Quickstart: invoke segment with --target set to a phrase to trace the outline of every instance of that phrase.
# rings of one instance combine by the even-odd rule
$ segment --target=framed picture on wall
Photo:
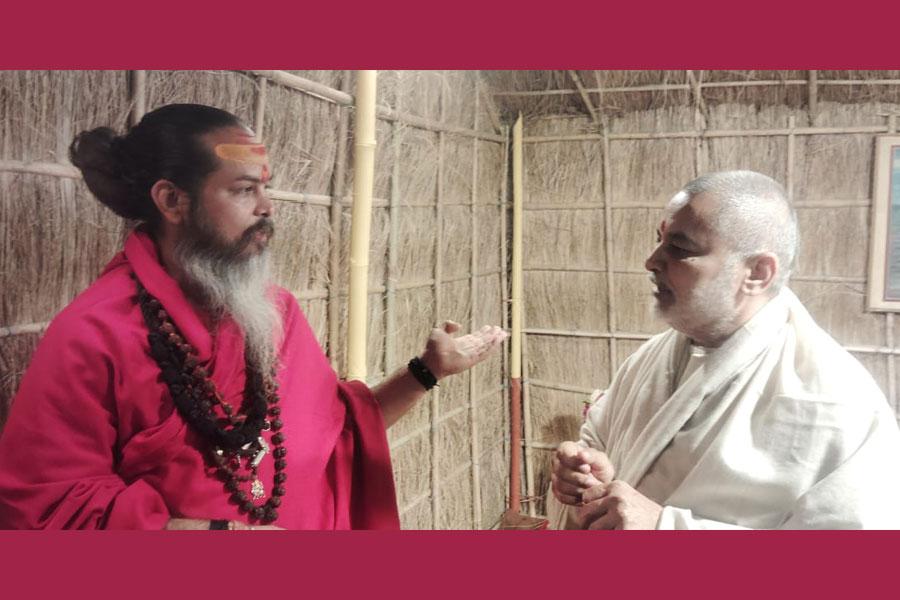
[[[868,286],[868,309],[874,311],[889,311],[900,312],[900,135],[877,136],[875,153],[874,170],[872,223]]]

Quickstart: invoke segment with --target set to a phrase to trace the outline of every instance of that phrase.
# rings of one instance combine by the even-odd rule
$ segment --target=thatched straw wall
[[[591,389],[606,387],[615,368],[649,336],[665,327],[653,316],[650,286],[642,264],[654,245],[654,231],[667,199],[696,174],[713,170],[747,168],[767,173],[784,183],[797,206],[803,244],[791,286],[821,325],[867,366],[898,412],[896,354],[897,327],[892,316],[868,312],[864,309],[875,136],[895,126],[892,114],[900,114],[900,84],[871,80],[899,79],[894,72],[820,72],[812,83],[806,72],[581,72],[584,86],[618,90],[624,87],[644,86],[638,91],[587,92],[598,117],[574,116],[568,107],[555,117],[546,116],[547,96],[496,96],[506,111],[517,110],[530,99],[538,98],[525,127],[525,347],[526,495],[541,496],[548,487],[549,450],[561,441],[577,437],[583,403]],[[514,76],[510,90],[529,88]],[[544,511],[541,497],[530,506],[535,513]],[[861,79],[857,85],[822,82]],[[546,77],[534,89],[548,86]]]
[[[319,339],[340,374],[345,365],[347,276],[352,180],[352,109],[339,93],[311,94],[297,89],[289,75],[302,77],[336,90],[354,91],[354,73],[341,71],[239,72],[0,72],[0,290],[0,427],[4,423],[12,397],[46,322],[94,279],[119,246],[125,232],[124,224],[92,198],[67,160],[66,148],[76,132],[105,124],[121,130],[132,114],[172,102],[199,102],[228,109],[262,131],[272,157],[278,233],[273,241],[278,281],[296,295]],[[505,178],[505,145],[477,72],[386,72],[379,72],[379,116],[369,284],[368,370],[372,384],[419,352],[431,327],[441,319],[454,319],[467,328],[503,321],[504,285],[501,192]],[[503,390],[503,359],[498,356],[464,376],[447,381],[390,430],[402,523],[407,528],[485,528],[495,525],[504,509],[508,459],[506,399]],[[144,76],[145,86],[128,85]]]

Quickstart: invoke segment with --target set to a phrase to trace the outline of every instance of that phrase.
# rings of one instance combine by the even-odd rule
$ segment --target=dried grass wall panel
[[[610,140],[610,186],[613,206],[653,203],[662,207],[671,196],[670,182],[681,180],[685,183],[695,175],[694,155],[695,151],[695,141],[684,139],[660,140]],[[596,153],[600,155],[600,148],[596,148]]]
[[[396,287],[391,302],[395,314],[384,316],[395,323],[391,371],[421,351],[426,334],[440,319],[451,319],[464,325],[500,322],[501,300],[499,272],[500,216],[499,206],[502,174],[502,146],[496,142],[477,141],[468,136],[425,129],[397,122],[390,125],[389,146],[397,164],[378,166],[383,193],[397,204],[389,209],[388,228],[397,241],[392,249],[394,264],[383,285]],[[399,456],[401,474],[428,462],[432,474],[425,489],[419,484],[401,494],[401,520],[404,527],[468,528],[489,525],[497,520],[503,507],[490,514],[483,513],[484,501],[480,497],[483,468],[503,472],[506,454],[489,454],[489,463],[476,458],[486,445],[503,448],[501,439],[488,440],[482,436],[479,416],[486,401],[480,395],[497,390],[504,380],[499,356],[472,372],[448,379],[390,430],[391,443],[403,448],[416,443],[424,453]],[[434,129],[448,127],[489,132],[474,105],[478,84],[475,74],[468,72],[392,72],[385,75],[385,107],[435,123]],[[502,435],[503,427],[490,422],[487,430],[490,435]],[[476,502],[480,503],[481,521],[476,523]],[[505,415],[505,404],[495,406]],[[404,464],[406,460],[415,461],[417,466]]]
[[[25,326],[27,333],[0,336],[0,429],[4,423],[14,393],[31,357],[43,325],[94,280],[118,248],[124,231],[121,220],[95,201],[80,180],[30,173],[0,172],[0,287],[3,291],[0,303],[0,329]],[[68,147],[77,132],[100,126],[124,127],[129,111],[124,72],[66,72],[0,71],[0,159],[27,163],[68,164]]]
[[[146,104],[148,112],[162,105],[177,103],[196,103],[209,105],[229,111],[247,123],[253,123],[254,109],[257,85],[254,78],[245,74],[226,71],[148,71],[147,76],[147,93]]]

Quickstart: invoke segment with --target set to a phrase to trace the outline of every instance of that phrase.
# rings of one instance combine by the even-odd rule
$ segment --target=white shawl
[[[580,434],[583,442],[606,452],[617,469],[617,477],[640,490],[640,481],[699,406],[708,401],[694,456],[698,456],[668,498],[653,498],[665,507],[658,528],[900,528],[900,429],[882,393],[868,372],[816,324],[792,291],[785,289],[708,358],[705,364],[672,392],[676,358],[684,355],[689,339],[672,329],[652,338],[623,364],[602,401],[592,407]]]

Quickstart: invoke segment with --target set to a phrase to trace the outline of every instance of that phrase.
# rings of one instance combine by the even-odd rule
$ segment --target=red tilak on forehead
[[[268,160],[266,150],[264,145],[256,143],[240,144],[229,143],[227,144],[217,144],[214,149],[216,155],[223,159],[260,165],[267,164]]]
[[[268,159],[265,146],[258,143],[253,143],[239,144],[229,143],[229,144],[217,144],[214,149],[216,155],[222,159],[262,166],[262,172],[260,178],[264,184],[272,177],[268,165]]]

